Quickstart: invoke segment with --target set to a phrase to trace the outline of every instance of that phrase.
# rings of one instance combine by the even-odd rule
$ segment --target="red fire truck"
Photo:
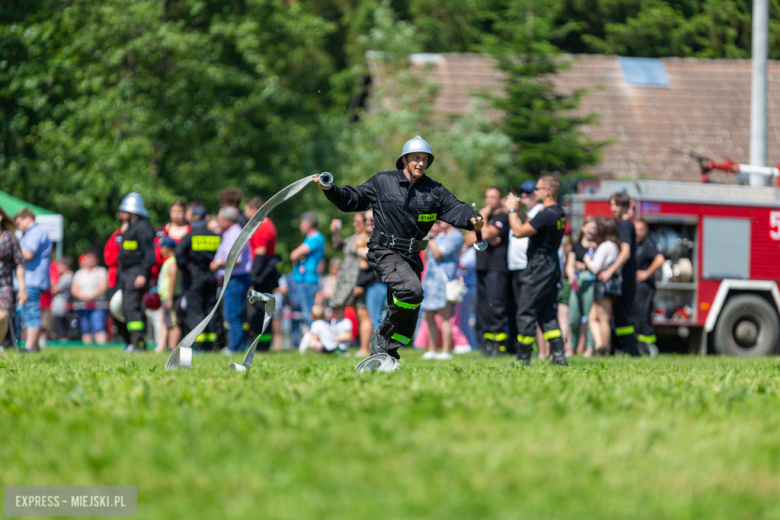
[[[576,233],[584,216],[612,217],[608,201],[614,192],[627,192],[635,201],[635,218],[645,220],[667,260],[657,278],[657,288],[654,304],[654,321],[659,336],[658,345],[663,352],[665,339],[668,344],[684,342],[690,351],[704,354],[711,352],[739,356],[757,356],[777,353],[780,345],[780,216],[780,189],[763,187],[640,180],[580,183],[578,194],[568,196],[571,227]]]

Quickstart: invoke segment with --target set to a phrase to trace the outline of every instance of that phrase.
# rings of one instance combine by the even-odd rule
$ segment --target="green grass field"
[[[50,350],[35,356],[5,352],[0,362],[0,479],[4,485],[138,485],[138,518],[171,519],[360,519],[669,518],[736,519],[780,518],[780,359],[681,358],[574,360],[567,370],[537,362],[531,369],[509,368],[506,361],[461,357],[452,362],[423,362],[416,353],[405,354],[402,371],[389,374],[354,374],[355,359],[289,353],[260,355],[249,374],[229,373],[227,356],[196,355],[192,371],[163,372],[164,357],[95,350]]]

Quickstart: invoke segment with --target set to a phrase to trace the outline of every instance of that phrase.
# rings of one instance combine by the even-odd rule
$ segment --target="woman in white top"
[[[612,311],[612,302],[614,297],[606,293],[606,283],[597,280],[597,275],[612,265],[618,258],[621,242],[618,236],[616,223],[614,219],[598,219],[595,240],[597,247],[592,258],[585,254],[584,261],[587,268],[593,273],[595,282],[594,299],[588,318],[589,325],[596,348],[596,353],[602,355],[608,355],[611,336],[610,322]]]
[[[105,300],[105,294],[107,290],[108,280],[107,270],[103,267],[98,266],[97,254],[93,251],[88,251],[80,260],[80,268],[75,274],[72,281],[71,292],[74,298],[86,304],[86,308],[79,311],[82,340],[85,344],[90,344],[94,341],[99,344],[103,344],[107,341],[106,324],[106,310],[95,305],[90,305],[94,302],[101,302]]]

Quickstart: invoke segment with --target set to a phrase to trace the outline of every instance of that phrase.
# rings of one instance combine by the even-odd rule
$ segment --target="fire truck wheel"
[[[714,346],[719,353],[724,355],[753,357],[770,355],[776,352],[780,335],[780,319],[774,307],[761,297],[750,295],[740,295],[735,297],[728,299],[720,315],[714,331]]]

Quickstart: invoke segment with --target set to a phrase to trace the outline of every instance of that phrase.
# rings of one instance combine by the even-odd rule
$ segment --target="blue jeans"
[[[477,339],[475,331],[471,324],[471,320],[474,316],[474,303],[476,299],[476,284],[467,284],[467,289],[460,304],[460,321],[459,326],[472,348],[477,350],[479,347],[479,343]],[[510,319],[514,319],[512,316]]]
[[[224,292],[223,303],[224,318],[228,325],[229,339],[229,350],[234,352],[242,351],[245,346],[245,339],[243,327],[244,319],[244,301],[251,284],[251,275],[247,273],[232,276],[227,286],[223,288]]]
[[[318,284],[302,283],[296,282],[295,286],[298,296],[298,301],[307,324],[311,326],[312,322],[310,314],[311,308],[314,305],[316,293],[318,289]]]
[[[366,291],[366,305],[373,327],[377,328],[384,315],[383,308],[384,310],[387,294],[387,286],[381,282],[376,282],[369,286]]]
[[[80,311],[80,326],[82,334],[94,334],[104,332],[106,331],[105,323],[106,321],[106,310],[102,309],[94,309],[90,310],[84,310]]]
[[[28,297],[27,301],[21,309],[22,327],[41,327],[40,297],[45,290],[37,287],[27,287],[26,290]]]

